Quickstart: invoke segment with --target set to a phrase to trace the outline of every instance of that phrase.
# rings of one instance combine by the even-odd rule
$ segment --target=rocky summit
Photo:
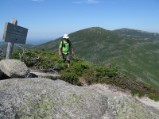
[[[11,80],[0,80],[0,119],[23,119],[21,118],[30,119],[159,119],[159,110],[152,107],[147,106],[135,99],[131,96],[127,96],[121,95],[117,93],[111,94],[113,93],[105,92],[105,93],[98,88],[93,86],[91,87],[81,87],[72,85],[61,80],[53,80],[45,78],[14,78]]]

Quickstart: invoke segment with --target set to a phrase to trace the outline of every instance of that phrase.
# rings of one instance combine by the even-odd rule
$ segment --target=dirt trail
[[[138,99],[138,100],[146,105],[151,106],[159,110],[159,101],[155,101],[148,98],[149,97],[145,97],[141,98],[137,97],[135,98]]]

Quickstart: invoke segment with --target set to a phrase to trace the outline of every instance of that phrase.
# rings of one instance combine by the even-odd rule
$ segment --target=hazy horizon
[[[55,37],[54,38],[52,37],[52,38],[29,38],[27,37],[27,39],[26,39],[26,44],[37,45],[48,42],[53,40],[55,40],[61,37],[61,36]],[[119,28],[119,29],[132,29],[132,30],[139,30],[139,31],[149,32],[149,33],[158,33],[159,34],[159,32],[149,32],[149,31],[141,30],[141,29],[133,29],[133,28]],[[2,38],[0,38],[0,42],[5,42]],[[113,30],[118,30],[118,29],[114,29],[110,31],[113,31]],[[72,31],[71,33],[76,32],[76,31]],[[79,30],[83,30],[83,29],[79,29]],[[106,29],[106,30],[110,30],[110,29]],[[91,28],[90,26],[89,28]],[[79,31],[77,30],[77,31]],[[102,27],[101,28],[102,28]],[[85,28],[84,28],[85,29]]]

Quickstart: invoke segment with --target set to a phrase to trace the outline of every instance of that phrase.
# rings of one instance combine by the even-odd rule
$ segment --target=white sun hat
[[[69,38],[68,34],[64,34],[63,37],[63,38],[68,39],[69,39]]]

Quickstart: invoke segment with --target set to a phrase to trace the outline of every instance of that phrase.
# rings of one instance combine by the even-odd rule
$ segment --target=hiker
[[[59,49],[59,54],[60,58],[61,58],[65,61],[63,62],[67,62],[67,66],[69,69],[70,65],[71,55],[74,55],[74,48],[72,46],[71,42],[70,42],[68,34],[64,34],[63,37],[62,41],[60,42]]]

